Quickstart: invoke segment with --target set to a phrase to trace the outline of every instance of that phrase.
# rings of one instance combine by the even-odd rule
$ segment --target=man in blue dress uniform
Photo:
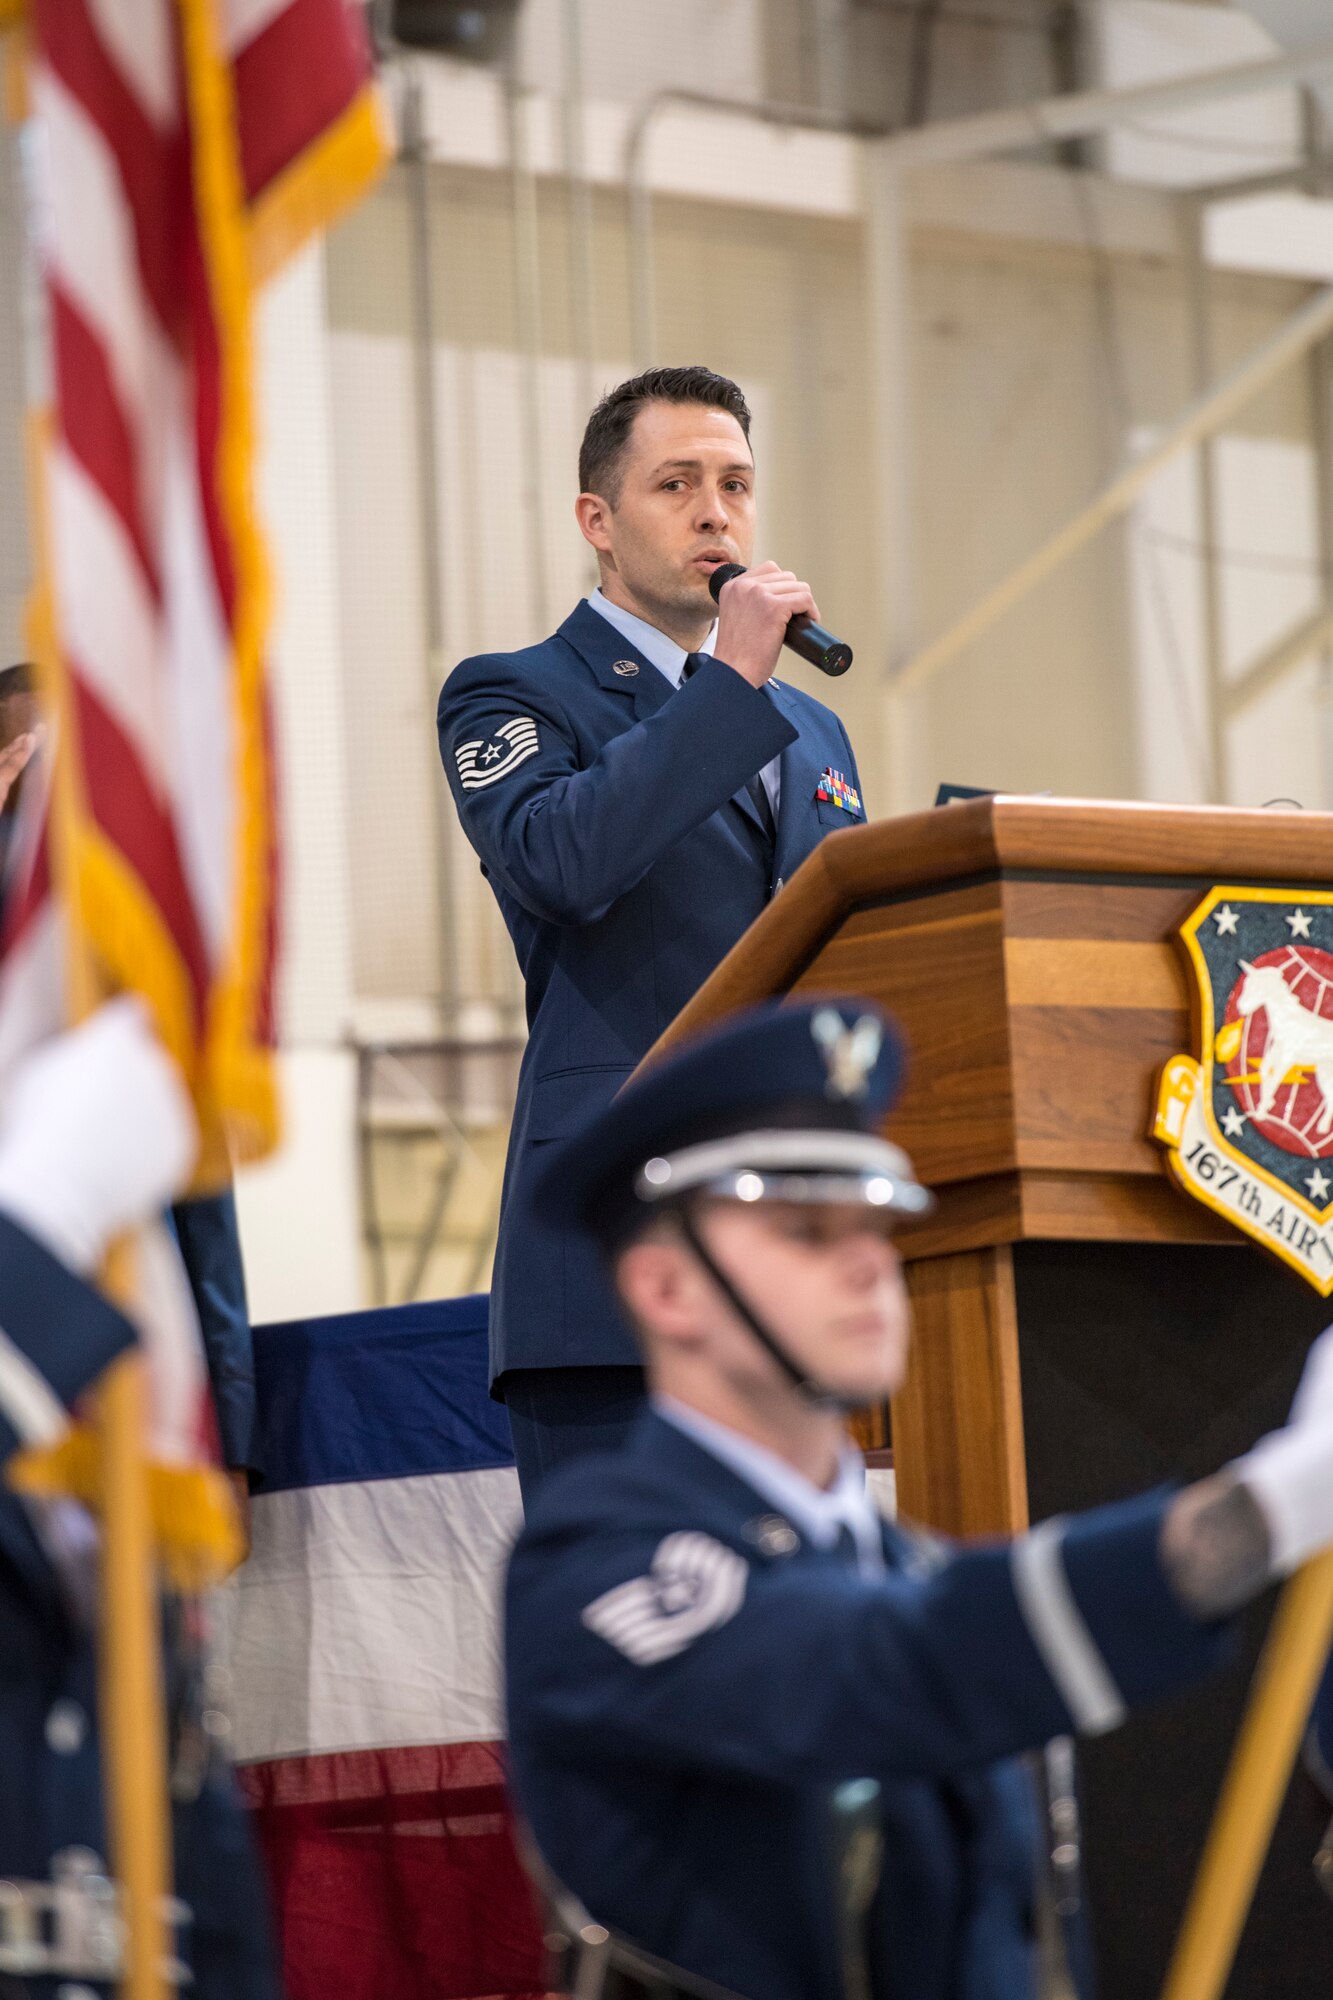
[[[602,582],[550,638],[521,652],[466,659],[448,678],[438,708],[440,753],[462,822],[498,900],[525,978],[529,1030],[511,1134],[491,1303],[492,1382],[508,1405],[524,1494],[556,1459],[623,1436],[642,1396],[639,1357],[590,1246],[535,1221],[528,1195],[549,1148],[616,1092],[651,1045],[824,835],[864,818],[853,751],[840,720],[819,702],[773,677],[789,618],[817,610],[807,584],[767,561],[725,585],[716,622],[708,578],[721,562],[750,563],[756,521],[749,410],[737,385],[701,367],[657,369],[610,392],[590,418],[580,456],[579,528],[597,554]]]
[[[752,2000],[1035,2000],[1037,1827],[1023,1754],[1067,1733],[1107,1731],[1139,1705],[1206,1673],[1225,1648],[1228,1615],[1333,1538],[1333,1343],[1316,1342],[1288,1425],[1210,1480],[1042,1524],[1009,1544],[945,1545],[879,1519],[844,1428],[845,1411],[894,1392],[905,1368],[910,1323],[893,1226],[928,1202],[904,1156],[879,1136],[900,1071],[896,1036],[882,1013],[851,1001],[760,1008],[658,1062],[549,1159],[535,1196],[546,1224],[598,1242],[643,1346],[652,1396],[624,1449],[564,1467],[544,1483],[513,1556],[508,1582],[506,1652],[512,1766],[519,1799],[547,1865],[598,1921],[687,1972]],[[878,1884],[850,1912],[838,1882],[833,1828],[851,1786],[882,1841]]]
[[[105,1007],[79,1030],[46,1043],[19,1069],[0,1103],[0,1465],[22,1447],[53,1444],[67,1426],[69,1407],[135,1336],[131,1323],[92,1286],[91,1277],[112,1239],[158,1212],[187,1178],[197,1142],[192,1112],[174,1068],[160,1051],[137,1002],[122,999]],[[106,1834],[97,1728],[96,1596],[98,1547],[92,1519],[73,1501],[23,1499],[0,1484],[0,1881],[0,2000],[102,2000],[116,1982],[115,1943],[98,1921],[106,1888]],[[168,1687],[184,1706],[175,1714],[172,1753],[177,1889],[193,1916],[179,1942],[200,2000],[278,2000],[260,1875],[250,1833],[222,1758],[207,1742],[174,1659],[167,1660]],[[31,1962],[34,1936],[51,1947],[45,1970]],[[57,1884],[59,1915],[51,1919],[50,1895]]]

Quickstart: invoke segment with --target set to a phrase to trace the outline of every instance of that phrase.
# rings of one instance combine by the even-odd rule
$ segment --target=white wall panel
[[[1139,797],[1165,803],[1204,803],[1209,795],[1211,755],[1206,661],[1204,587],[1199,548],[1200,526],[1198,468],[1191,452],[1167,465],[1144,493],[1127,523],[1126,546],[1132,622],[1133,689]],[[1153,434],[1140,431],[1133,440],[1136,449],[1146,449]]]
[[[351,907],[346,815],[348,728],[343,706],[335,501],[334,392],[326,320],[323,249],[317,245],[297,259],[262,294],[257,320],[261,508],[270,538],[275,610],[270,657],[279,757],[284,883],[284,943],[279,1001],[280,1035],[287,1046],[335,1044],[346,1030],[351,998]]]
[[[1128,541],[1134,651],[1134,689],[1141,796],[1165,801],[1203,802],[1210,759],[1202,551],[1197,468],[1190,454],[1165,467],[1134,511]],[[1216,455],[1217,564],[1223,674],[1233,683],[1274,644],[1316,610],[1321,600],[1314,458],[1309,446],[1280,438],[1230,435],[1219,439]],[[1312,808],[1325,804],[1323,668],[1317,658],[1296,667],[1232,718],[1226,731],[1227,799],[1236,805],[1257,806],[1282,796]],[[1135,444],[1145,446],[1152,434],[1140,433]]]
[[[284,1114],[284,1141],[274,1157],[237,1173],[236,1196],[251,1318],[257,1323],[354,1311],[363,1305],[361,1222],[355,1146],[355,1061],[350,1051],[306,1048],[282,1054],[278,1073]]]
[[[1225,670],[1231,680],[1239,679],[1247,666],[1318,609],[1324,593],[1320,572],[1315,456],[1309,446],[1285,440],[1228,436],[1220,440],[1218,451],[1218,514]],[[1320,696],[1321,662],[1311,657],[1233,718],[1228,734],[1228,795],[1235,804],[1261,805],[1277,797],[1293,798],[1309,808],[1325,804]]]

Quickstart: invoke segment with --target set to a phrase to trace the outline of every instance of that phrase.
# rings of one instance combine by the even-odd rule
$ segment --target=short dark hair
[[[33,667],[25,661],[0,668],[0,702],[34,693],[35,679]]]
[[[693,403],[723,410],[736,420],[745,438],[749,441],[751,414],[743,393],[735,382],[701,365],[649,369],[606,393],[588,418],[579,454],[580,492],[597,492],[614,507],[619,502],[621,463],[638,411],[648,402]]]

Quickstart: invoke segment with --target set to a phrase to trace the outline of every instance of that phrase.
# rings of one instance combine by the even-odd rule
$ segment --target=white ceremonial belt
[[[88,1848],[70,1847],[53,1856],[51,1879],[43,1881],[0,1879],[0,1974],[119,1982],[125,1974],[125,1930],[119,1888],[107,1875],[101,1859]],[[167,1923],[175,1927],[191,1920],[188,1907],[173,1897],[163,1903]],[[163,1977],[178,1985],[192,1983],[192,1974],[182,1962],[174,1958],[163,1965]]]

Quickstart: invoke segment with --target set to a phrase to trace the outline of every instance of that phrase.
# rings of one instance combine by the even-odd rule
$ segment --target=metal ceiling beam
[[[1112,481],[964,614],[905,663],[898,678],[901,689],[918,686],[982,635],[1075,552],[1087,544],[1111,520],[1123,514],[1155,476],[1179,452],[1212,435],[1271,380],[1333,330],[1333,287],[1321,291],[1208,393],[1187,408],[1148,451],[1131,460]]]
[[[1228,722],[1280,681],[1287,673],[1333,639],[1333,606],[1322,606],[1298,622],[1246,666],[1244,670],[1221,690],[1223,712]]]
[[[989,113],[935,122],[922,128],[896,133],[882,141],[883,154],[896,169],[979,157],[1090,136],[1132,118],[1137,120],[1215,102],[1226,98],[1294,86],[1333,69],[1333,38],[1303,54],[1285,56],[1135,87],[1072,93]]]

